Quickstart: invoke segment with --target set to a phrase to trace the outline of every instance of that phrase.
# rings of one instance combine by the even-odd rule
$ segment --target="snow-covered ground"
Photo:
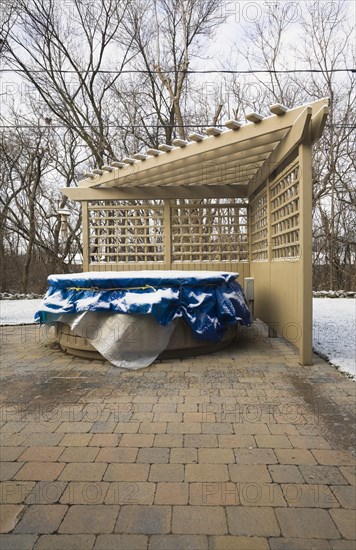
[[[337,366],[343,371],[348,373],[356,378],[356,299],[328,298],[313,298],[313,346],[315,351],[325,357],[333,364]]]
[[[27,299],[22,300],[0,300],[0,325],[5,325],[28,324],[34,323],[34,314],[39,308],[42,301],[41,299]]]
[[[315,351],[320,354],[342,370],[356,378],[356,300],[351,298],[347,299],[339,298],[313,298],[313,343]],[[34,299],[32,300],[0,300],[0,325],[27,324],[34,322],[33,317],[35,312],[39,307],[42,300]]]

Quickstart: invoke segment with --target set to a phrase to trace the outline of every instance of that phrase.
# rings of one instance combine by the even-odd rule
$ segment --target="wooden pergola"
[[[191,134],[187,140],[174,139],[172,147],[165,144],[95,170],[79,183],[79,187],[61,189],[66,196],[82,202],[84,270],[182,269],[238,271],[241,279],[252,276],[255,280],[255,315],[270,326],[271,331],[281,334],[299,348],[301,364],[312,364],[312,168],[311,145],[321,136],[328,112],[328,99],[290,109],[278,104],[270,106],[271,115],[266,117],[250,112],[245,124],[232,120],[225,123],[227,129],[207,128],[204,134]]]

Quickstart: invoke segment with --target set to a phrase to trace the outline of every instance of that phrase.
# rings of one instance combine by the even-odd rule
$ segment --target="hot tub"
[[[238,322],[248,326],[252,323],[242,288],[237,281],[238,273],[179,271],[139,271],[135,272],[93,272],[65,275],[52,275],[48,278],[49,288],[40,309],[35,316],[35,320],[42,323],[56,324],[60,347],[70,353],[90,358],[103,356],[116,366],[127,368],[139,368],[147,366],[157,358],[178,357],[215,351],[233,340]]]

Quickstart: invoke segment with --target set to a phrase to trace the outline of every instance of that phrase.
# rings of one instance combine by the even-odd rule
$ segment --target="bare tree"
[[[65,11],[61,0],[17,0],[16,23],[9,31],[6,41],[6,59],[10,66],[20,72],[38,93],[43,106],[43,112],[53,119],[54,124],[61,124],[73,130],[89,148],[97,165],[101,165],[107,158],[112,159],[116,156],[111,144],[110,113],[110,100],[111,90],[132,55],[128,44],[127,48],[119,47],[122,22],[126,15],[130,0],[119,1],[111,0],[75,0],[65,4]]]

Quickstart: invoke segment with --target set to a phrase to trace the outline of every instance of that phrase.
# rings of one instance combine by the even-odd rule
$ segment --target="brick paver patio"
[[[242,333],[238,342],[226,350],[213,355],[159,363],[141,371],[122,371],[105,362],[84,360],[66,355],[60,351],[47,327],[6,327],[1,330],[2,347],[1,362],[1,549],[70,550],[80,549],[165,550],[301,550],[316,549],[351,550],[355,548],[355,459],[352,451],[354,427],[355,384],[317,356],[313,367],[300,367],[295,349],[283,339],[267,339],[263,325],[256,323],[254,329]]]

